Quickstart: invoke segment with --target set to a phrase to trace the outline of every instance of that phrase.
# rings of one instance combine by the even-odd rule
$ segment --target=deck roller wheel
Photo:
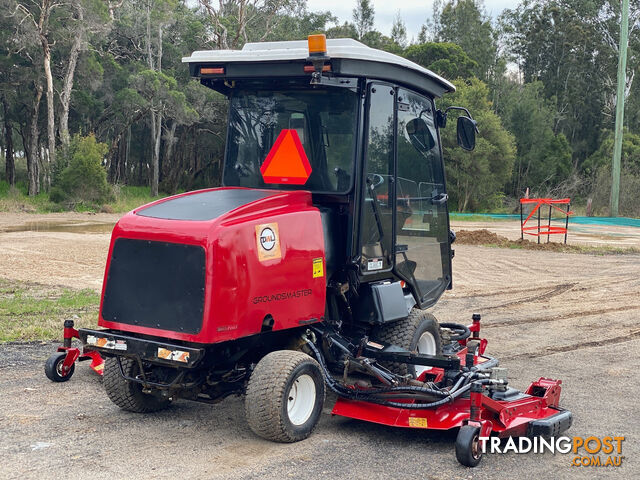
[[[58,382],[65,382],[69,380],[74,373],[75,368],[75,364],[72,364],[66,372],[63,372],[63,365],[67,355],[67,352],[58,352],[51,355],[47,360],[45,364],[45,374],[51,381]]]
[[[480,463],[482,456],[482,452],[479,439],[480,431],[479,427],[468,425],[461,427],[457,436],[455,444],[455,452],[457,460],[463,465],[469,467],[475,467]]]
[[[266,439],[279,442],[293,442],[305,439],[310,435],[319,420],[325,397],[325,387],[322,372],[318,363],[308,355],[299,351],[279,350],[268,354],[259,361],[251,375],[247,388],[245,400],[245,412],[248,423],[253,432]]]

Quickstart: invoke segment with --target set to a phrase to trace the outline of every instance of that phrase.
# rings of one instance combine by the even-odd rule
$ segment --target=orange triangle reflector
[[[276,140],[260,169],[262,175],[265,183],[272,184],[285,184],[304,185],[308,179],[312,171],[311,166],[295,129],[283,129]]]

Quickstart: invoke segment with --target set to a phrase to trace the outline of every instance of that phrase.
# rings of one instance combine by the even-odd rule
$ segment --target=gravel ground
[[[255,478],[368,478],[485,479],[540,478],[640,478],[638,462],[640,426],[637,422],[640,360],[640,327],[636,316],[640,310],[640,255],[600,256],[503,249],[459,245],[454,262],[454,290],[446,294],[433,311],[441,321],[467,321],[473,311],[483,313],[483,334],[489,339],[489,352],[501,359],[501,365],[508,368],[512,385],[520,389],[542,376],[563,379],[562,406],[574,412],[574,424],[568,434],[579,436],[624,436],[622,468],[570,467],[573,455],[487,455],[475,470],[459,466],[453,453],[454,434],[395,429],[329,415],[335,398],[328,397],[318,428],[308,440],[294,444],[275,444],[255,437],[244,422],[241,398],[233,397],[213,406],[178,400],[169,410],[144,416],[121,411],[108,400],[99,379],[85,363],[77,366],[75,376],[66,384],[54,384],[46,379],[42,364],[55,349],[56,343],[0,344],[0,478],[130,478],[135,477],[216,479]],[[100,286],[108,234],[42,232],[31,242],[45,252],[44,242],[54,239],[50,254],[63,260],[63,252],[84,249],[81,263],[68,256],[63,275],[53,279],[35,263],[33,269],[14,273],[8,266],[23,260],[0,255],[0,276],[74,287],[80,274]],[[17,242],[9,238],[17,233],[0,233],[0,243]]]

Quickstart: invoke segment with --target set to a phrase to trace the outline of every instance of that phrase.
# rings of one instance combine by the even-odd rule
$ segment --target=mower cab
[[[571,414],[559,409],[560,382],[541,378],[524,394],[507,387],[506,371],[485,353],[487,340],[481,338],[479,315],[470,325],[440,324],[427,311],[452,284],[452,252],[443,159],[439,131],[446,123],[447,112],[437,110],[434,99],[455,89],[447,80],[407,60],[348,39],[327,40],[322,36],[309,36],[309,41],[247,44],[241,51],[200,51],[185,59],[192,76],[229,99],[229,115],[222,187],[173,196],[139,208],[124,216],[114,228],[104,280],[98,329],[79,329],[85,351],[105,356],[104,383],[108,396],[123,409],[142,413],[162,409],[177,397],[214,403],[231,394],[244,394],[248,423],[255,433],[271,440],[292,442],[306,438],[317,424],[327,386],[340,397],[332,413],[385,424],[416,428],[461,429],[455,451],[461,463],[471,466],[479,462],[478,437],[557,433],[570,425]],[[476,124],[465,109],[457,122],[458,145],[469,150],[475,146]]]

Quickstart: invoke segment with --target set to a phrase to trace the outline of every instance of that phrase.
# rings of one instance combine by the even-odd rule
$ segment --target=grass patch
[[[15,187],[10,187],[6,181],[0,181],[0,212],[52,213],[65,211],[62,206],[51,201],[48,193],[42,192],[36,196],[28,196],[26,184],[18,182]],[[169,194],[162,194],[156,197],[151,197],[149,187],[143,186],[136,186],[116,185],[114,188],[115,200],[98,208],[94,208],[78,205],[73,211],[85,212],[125,213],[145,204],[164,197]]]
[[[150,194],[150,188],[145,186],[122,186],[118,185],[114,186],[114,190],[116,201],[105,206],[103,210],[110,210],[114,213],[126,213],[140,206],[158,199],[163,198],[167,194],[162,194],[153,198]]]
[[[59,288],[0,279],[0,342],[47,340],[62,339],[63,320],[73,318],[77,327],[95,327],[97,324],[100,295],[91,289],[75,290]]]
[[[0,211],[5,212],[49,213],[63,211],[60,206],[50,201],[48,194],[43,192],[36,196],[31,197],[27,195],[27,186],[22,182],[17,183],[15,187],[10,187],[6,181],[0,181]]]

